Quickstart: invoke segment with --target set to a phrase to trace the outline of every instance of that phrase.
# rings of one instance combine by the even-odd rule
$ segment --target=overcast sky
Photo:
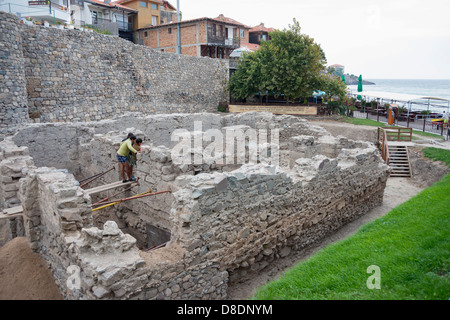
[[[295,17],[300,22],[302,32],[312,37],[324,50],[329,65],[340,64],[345,65],[345,72],[357,75],[362,74],[364,79],[450,79],[450,0],[295,0],[179,0],[184,20],[202,17],[217,17],[220,13],[252,27],[262,22],[268,27],[287,29]],[[170,1],[176,8],[177,0]]]

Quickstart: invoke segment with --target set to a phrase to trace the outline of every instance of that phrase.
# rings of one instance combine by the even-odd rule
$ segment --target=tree
[[[320,86],[321,90],[325,92],[325,97],[328,101],[332,98],[337,98],[342,101],[346,100],[347,94],[347,87],[345,83],[338,77],[330,73],[320,75]]]
[[[293,24],[283,31],[276,30],[270,34],[271,40],[262,42],[258,51],[245,55],[241,61],[236,71],[230,79],[229,88],[231,95],[234,99],[244,99],[258,92],[262,95],[272,94],[276,97],[282,97],[288,101],[311,96],[315,90],[319,90],[323,82],[322,78],[325,68],[326,59],[325,54],[319,45],[315,43],[313,39],[306,35],[302,34],[299,22],[294,17]]]

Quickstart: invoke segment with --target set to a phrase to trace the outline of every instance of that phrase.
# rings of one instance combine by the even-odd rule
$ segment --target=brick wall
[[[212,36],[213,32],[213,24],[218,28],[222,25],[222,36],[225,36],[225,28],[229,24],[220,22],[213,20],[202,20],[189,23],[184,23],[181,27],[181,37],[182,53],[186,55],[201,56],[199,55],[215,57],[216,51],[223,52],[225,59],[234,48],[229,45],[224,49],[214,47],[225,47],[225,42],[221,45],[211,45],[210,50],[201,51],[201,46],[208,46],[212,41],[219,40],[224,40],[219,37]],[[135,33],[135,38],[142,39],[142,44],[149,47],[170,52],[176,52],[178,41],[178,32],[177,25],[174,24],[166,26],[159,26],[158,28],[143,30]],[[229,37],[238,38],[241,43],[249,43],[249,29],[245,29],[244,33],[244,37],[240,37],[239,27]],[[212,39],[208,39],[208,32],[211,38]],[[216,34],[218,32],[216,28]]]
[[[162,27],[155,29],[149,29],[145,31],[138,32],[143,40],[143,45],[153,48],[157,48],[166,52],[176,52],[178,41],[178,30],[176,25],[169,25],[171,26]],[[182,55],[198,56],[199,43],[207,43],[206,34],[206,21],[201,21],[188,25],[183,25],[180,32],[182,35],[181,39],[182,47]],[[145,32],[147,32],[147,37],[145,37]]]

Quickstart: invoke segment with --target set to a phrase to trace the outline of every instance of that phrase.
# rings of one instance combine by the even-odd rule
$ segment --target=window
[[[122,22],[122,24],[125,20],[124,21],[124,16],[121,14],[115,14],[115,17],[117,22]]]
[[[144,37],[147,37],[148,36],[148,32],[146,30],[144,33]]]
[[[146,8],[147,6],[147,2],[143,1],[140,1],[140,7],[142,7]]]
[[[157,25],[158,23],[157,24],[158,16],[152,16],[152,25]]]
[[[98,19],[102,19],[103,16],[102,13],[103,12],[91,11],[91,15],[92,21],[93,24],[97,24],[98,23]]]
[[[172,32],[172,28],[168,28],[168,33],[171,34]]]
[[[215,36],[216,34],[216,24],[212,24],[212,35]]]
[[[151,9],[156,10],[158,10],[158,5],[157,4],[153,4],[152,2],[151,7]]]
[[[240,29],[240,38],[244,38],[245,36],[245,30],[244,29]]]

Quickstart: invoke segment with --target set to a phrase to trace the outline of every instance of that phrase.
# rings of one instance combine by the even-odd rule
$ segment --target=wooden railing
[[[388,145],[387,140],[388,142],[388,136],[386,131],[384,130],[382,130],[382,143],[380,148],[381,150],[381,155],[383,160],[385,160],[386,164],[389,165],[390,156],[389,151]],[[378,133],[380,133],[380,130],[378,130]]]
[[[377,141],[377,145],[379,146],[380,141],[383,137],[382,138],[383,133],[386,133],[387,137],[387,141],[411,141],[412,139],[412,128],[402,128],[398,127],[394,128],[390,127],[380,127],[378,128]]]
[[[404,142],[412,140],[412,128],[403,128],[379,127],[377,134],[377,147],[380,149],[383,160],[385,160],[387,165],[389,162],[390,157],[388,147],[388,141],[400,141]]]

